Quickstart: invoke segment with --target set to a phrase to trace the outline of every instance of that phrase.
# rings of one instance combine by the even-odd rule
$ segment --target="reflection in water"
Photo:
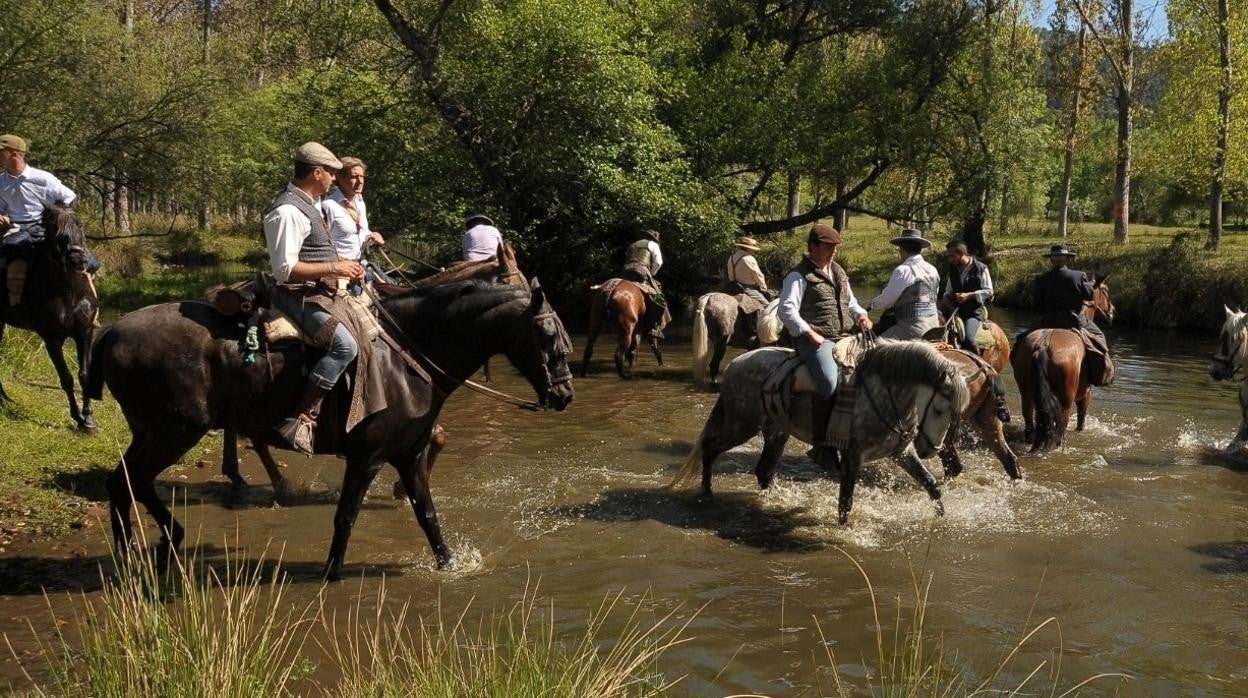
[[[1216,695],[1241,692],[1248,681],[1248,459],[1219,453],[1238,423],[1234,385],[1213,384],[1204,374],[1212,342],[1175,334],[1109,330],[1120,359],[1117,385],[1097,392],[1087,430],[1070,434],[1062,451],[1040,458],[1023,456],[1024,481],[1012,484],[986,450],[967,453],[965,474],[945,485],[946,516],[937,518],[925,494],[890,464],[870,466],[849,527],[835,525],[837,486],[803,457],[804,445],[790,442],[773,489],[759,494],[752,470],[762,444],[756,439],[722,457],[716,469],[716,498],[709,503],[664,488],[689,450],[717,396],[690,387],[688,346],[669,341],[663,369],[640,355],[634,382],[615,379],[609,353],[600,353],[569,412],[530,414],[464,392],[452,398],[444,414],[449,440],[432,483],[444,530],[459,562],[452,571],[438,572],[408,506],[389,499],[393,476],[384,470],[354,531],[346,577],[359,579],[327,589],[329,605],[344,608],[372,592],[384,573],[390,597],[410,602],[418,612],[460,607],[472,596],[482,608],[515,602],[532,574],[574,628],[607,592],[625,589],[632,598],[648,590],[667,607],[708,605],[690,627],[696,640],[671,651],[662,667],[673,676],[688,672],[691,695],[718,696],[740,691],[799,696],[816,683],[811,656],[826,656],[814,624],[821,626],[844,669],[862,674],[874,655],[873,615],[863,579],[836,548],[850,552],[869,573],[885,612],[894,597],[909,598],[913,574],[934,574],[927,623],[980,672],[992,670],[1029,619],[1060,618],[1064,675],[1081,678],[1101,671],[1125,671],[1138,677],[1126,688],[1130,695]],[[296,582],[295,596],[311,597],[328,543],[341,462],[286,455],[289,475],[309,488],[297,506],[274,507],[267,486],[234,494],[207,469],[174,468],[163,477],[186,502],[183,519],[210,551],[236,540],[257,551],[271,538]],[[39,583],[60,591],[91,584],[96,564],[108,560],[99,529],[53,548],[11,551],[0,567],[0,617],[18,652],[30,647],[21,617],[46,618]],[[1031,645],[1011,672],[1018,679],[1059,646],[1052,632]],[[495,360],[499,388],[519,395],[529,389]],[[250,452],[243,471],[255,483],[265,479]],[[0,664],[0,680],[16,680],[20,674],[11,659]],[[993,311],[1011,335],[1020,328],[1010,315]],[[1019,408],[1010,376],[1011,408]]]

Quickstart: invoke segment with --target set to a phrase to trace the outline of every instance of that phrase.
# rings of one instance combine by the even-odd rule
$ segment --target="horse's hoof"
[[[245,490],[250,487],[249,483],[242,477],[237,475],[229,476],[229,478],[231,487],[237,490]]]
[[[848,525],[848,517],[849,515],[847,511],[843,511],[838,513],[838,524],[843,526]]]
[[[324,581],[328,583],[334,583],[341,582],[343,578],[341,568],[336,566],[331,567],[327,567],[322,576]]]
[[[941,500],[937,499],[938,500],[934,500],[934,505],[937,515],[943,517],[945,514],[945,508]]]
[[[439,571],[446,571],[451,567],[452,559],[449,555],[437,556],[436,563],[436,569]]]

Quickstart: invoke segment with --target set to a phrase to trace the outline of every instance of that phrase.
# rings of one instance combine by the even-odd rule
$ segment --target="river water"
[[[1028,689],[1048,690],[1057,661],[1063,689],[1100,671],[1129,674],[1128,684],[1103,679],[1084,694],[1248,696],[1248,459],[1218,454],[1237,426],[1236,385],[1213,383],[1205,374],[1213,338],[1115,328],[1109,332],[1118,356],[1118,383],[1097,392],[1087,430],[1070,433],[1061,452],[1023,459],[1024,481],[1013,485],[987,451],[969,452],[966,473],[945,485],[946,516],[937,518],[924,493],[891,466],[876,463],[860,489],[849,527],[835,525],[837,488],[802,456],[803,446],[791,441],[773,489],[760,494],[751,471],[762,442],[754,440],[720,459],[716,502],[707,504],[662,489],[689,451],[716,396],[690,386],[688,342],[668,341],[663,369],[644,353],[635,381],[619,381],[611,368],[610,347],[600,342],[591,377],[576,380],[577,400],[566,413],[528,413],[461,390],[443,413],[450,440],[434,475],[434,493],[445,532],[457,555],[456,569],[437,572],[410,509],[387,497],[394,475],[384,470],[357,524],[348,555],[348,581],[328,588],[328,603],[338,609],[372,597],[384,574],[388,595],[425,614],[469,603],[484,611],[517,602],[529,580],[537,580],[567,629],[575,630],[606,595],[621,592],[629,603],[649,593],[647,618],[679,606],[681,617],[701,608],[687,630],[692,640],[667,652],[661,666],[668,676],[686,675],[688,695],[820,695],[829,648],[845,675],[863,677],[875,664],[875,627],[868,588],[847,553],[869,574],[889,635],[899,599],[906,616],[914,606],[913,579],[931,579],[925,633],[942,637],[974,681],[989,675],[1028,628],[1055,617],[1004,670],[1010,686],[1047,661]],[[243,473],[256,485],[247,495],[233,495],[211,468],[182,465],[167,472],[161,482],[178,488],[178,515],[209,556],[227,546],[283,549],[283,567],[294,577],[294,598],[313,598],[332,527],[332,498],[343,468],[339,460],[285,455],[289,475],[313,491],[298,506],[274,507],[261,468],[248,451]],[[91,582],[94,564],[108,555],[98,527],[49,548],[10,550],[5,556],[27,558],[29,586],[51,579],[53,606],[64,613],[71,603],[63,592]],[[0,596],[0,626],[20,654],[32,649],[25,618],[47,619],[47,601],[36,592]],[[495,379],[503,390],[528,395],[526,384],[495,360]],[[22,681],[14,660],[0,662],[0,685]],[[1023,319],[995,312],[1011,336]],[[1012,408],[1019,407],[1013,379],[1007,374]]]

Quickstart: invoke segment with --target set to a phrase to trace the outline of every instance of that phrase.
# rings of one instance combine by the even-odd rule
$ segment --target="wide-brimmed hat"
[[[1050,252],[1041,255],[1041,256],[1051,258],[1057,256],[1064,256],[1072,258],[1076,257],[1078,255],[1069,249],[1066,244],[1056,244],[1051,246]]]
[[[0,135],[0,149],[7,149],[17,151],[23,153],[27,153],[27,142],[22,138],[13,134]]]
[[[494,220],[484,214],[476,213],[468,216],[465,220],[465,227],[472,227],[474,223],[478,223],[491,226],[495,226]]]
[[[898,245],[903,242],[918,242],[922,248],[926,248],[931,245],[931,241],[924,238],[922,232],[916,228],[904,228],[899,236],[892,238],[889,242],[894,245]]]
[[[306,142],[297,148],[294,153],[293,158],[296,162],[332,169],[336,171],[342,169],[342,163],[329,149],[317,142]]]
[[[756,240],[750,237],[739,237],[735,244],[736,247],[753,252],[757,252],[761,250]]]
[[[651,239],[657,242],[660,240],[660,235],[659,231],[652,229],[643,229],[641,232],[642,235]]]
[[[820,223],[812,226],[808,234],[807,245],[819,242],[829,244],[838,245],[842,244],[843,239],[841,234],[837,229],[830,225]]]

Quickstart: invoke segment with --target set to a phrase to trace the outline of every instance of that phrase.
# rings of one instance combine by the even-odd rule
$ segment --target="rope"
[[[409,261],[423,266],[437,272],[441,272],[447,270],[443,267],[439,267],[402,252],[396,248],[391,248],[392,251],[399,256]]]

